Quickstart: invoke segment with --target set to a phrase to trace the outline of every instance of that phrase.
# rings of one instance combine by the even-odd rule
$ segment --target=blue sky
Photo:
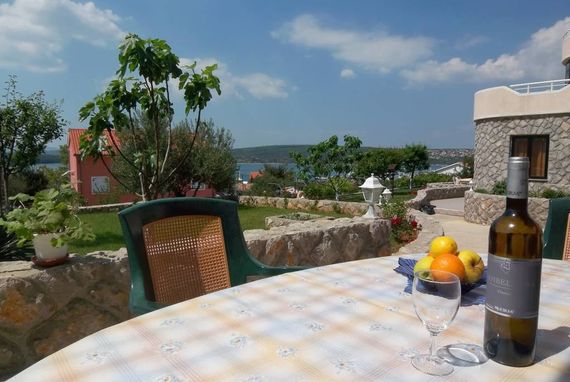
[[[18,76],[20,91],[25,94],[43,89],[48,100],[63,100],[63,110],[70,127],[86,126],[78,121],[78,109],[102,90],[118,68],[116,47],[124,33],[133,32],[145,37],[164,38],[183,62],[218,63],[223,93],[209,104],[204,115],[232,132],[237,147],[284,144],[314,144],[333,135],[355,134],[368,146],[400,146],[410,143],[422,143],[432,148],[474,147],[473,92],[483,88],[525,82],[564,78],[561,62],[561,37],[570,27],[570,9],[568,1],[329,1],[241,0],[160,1],[138,0],[84,2],[68,0],[0,0],[0,80],[5,81],[10,73]],[[177,118],[183,118],[183,108],[179,98],[176,104]]]

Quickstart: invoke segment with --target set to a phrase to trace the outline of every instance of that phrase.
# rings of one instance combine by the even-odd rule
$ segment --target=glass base
[[[453,366],[449,364],[443,359],[439,357],[435,356],[431,356],[428,354],[422,354],[424,355],[419,355],[413,358],[411,364],[417,369],[422,372],[430,375],[439,376],[445,376],[451,374],[454,370]]]
[[[465,367],[480,365],[488,361],[488,357],[485,354],[482,347],[474,344],[468,344],[458,343],[445,346],[441,348],[437,351],[437,355],[451,365]]]

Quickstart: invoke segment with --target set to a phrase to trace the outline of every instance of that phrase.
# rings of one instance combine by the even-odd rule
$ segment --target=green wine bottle
[[[489,236],[489,253],[484,333],[484,350],[489,358],[499,363],[511,366],[527,366],[532,364],[534,360],[538,319],[542,257],[542,229],[529,215],[527,210],[528,194],[529,159],[525,157],[510,157],[508,167],[506,208],[503,214],[491,224]]]

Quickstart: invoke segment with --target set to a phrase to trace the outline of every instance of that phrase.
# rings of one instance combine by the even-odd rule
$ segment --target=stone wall
[[[367,210],[368,206],[366,203],[334,201],[330,200],[313,200],[301,198],[287,198],[271,197],[249,196],[240,196],[239,202],[241,204],[253,206],[264,206],[297,210],[311,211],[334,212],[346,214],[352,216],[362,216]]]
[[[470,186],[460,185],[456,185],[453,183],[428,183],[426,188],[418,190],[416,197],[406,202],[407,206],[413,209],[419,210],[422,206],[429,205],[431,200],[436,200],[454,198],[459,198],[463,197],[466,191],[470,189]]]
[[[550,138],[547,180],[530,181],[529,189],[536,192],[549,188],[566,191],[570,188],[570,131],[570,115],[554,115],[546,116],[530,116],[486,119],[476,121],[475,134],[474,182],[476,188],[491,190],[496,182],[506,179],[507,175],[507,166],[510,149],[510,135],[540,135],[548,134]]]
[[[128,319],[128,297],[130,281],[126,250],[113,253],[74,257],[65,265],[44,269],[35,268],[31,262],[0,262],[0,380],[16,372],[50,354],[96,331]]]
[[[251,254],[264,263],[277,266],[287,265],[318,266],[367,258],[390,255],[390,244],[389,239],[390,221],[382,219],[367,219],[359,217],[350,219],[346,218],[331,220],[317,220],[295,223],[287,226],[275,227],[268,230],[250,230],[243,232]]]
[[[488,225],[492,223],[496,218],[502,214],[505,209],[506,201],[506,197],[498,195],[483,194],[472,191],[465,192],[464,219],[469,222]],[[543,229],[544,229],[548,213],[549,199],[539,198],[529,198],[528,207],[529,213],[534,220],[540,224]]]

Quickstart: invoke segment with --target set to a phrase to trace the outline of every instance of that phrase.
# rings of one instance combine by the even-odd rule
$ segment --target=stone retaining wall
[[[311,211],[334,212],[346,214],[352,216],[362,216],[367,210],[368,206],[366,203],[334,201],[330,200],[313,200],[301,198],[289,198],[271,197],[249,196],[240,196],[239,200],[240,204],[254,206],[264,206],[297,210]]]
[[[359,217],[350,219],[346,218],[331,220],[317,220],[295,223],[287,226],[275,227],[268,230],[250,230],[243,232],[251,254],[264,263],[277,266],[285,265],[318,266],[367,258],[390,255],[390,244],[389,240],[390,228],[390,221],[382,219],[367,219]]]
[[[30,261],[0,262],[0,380],[16,372],[50,354],[96,331],[128,319],[128,297],[130,281],[126,250],[111,253],[72,257],[65,265],[44,269],[35,268]]]
[[[416,197],[406,202],[407,206],[413,209],[419,210],[422,206],[429,205],[431,200],[436,200],[454,198],[460,198],[464,196],[465,192],[469,190],[470,186],[460,185],[456,185],[452,183],[429,183],[425,189],[418,190]]]
[[[506,197],[498,195],[485,194],[469,191],[465,193],[464,219],[469,222],[488,225],[492,223],[496,218],[502,214],[505,209],[506,201]],[[544,229],[548,213],[549,199],[539,198],[529,198],[528,207],[529,213],[541,226]]]

